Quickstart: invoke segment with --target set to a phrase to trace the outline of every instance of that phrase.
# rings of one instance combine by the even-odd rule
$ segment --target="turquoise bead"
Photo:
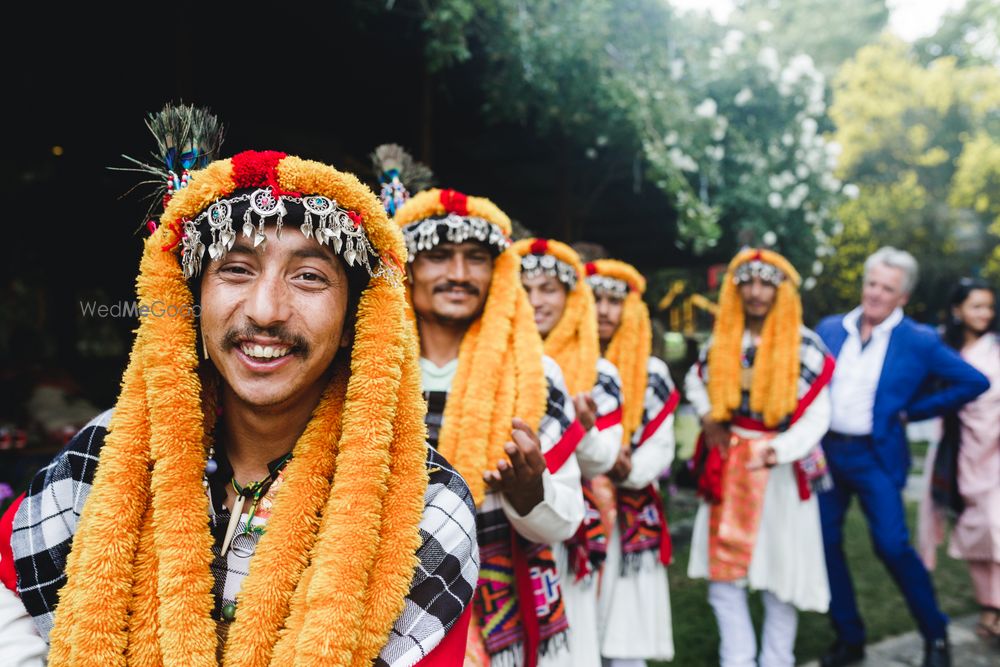
[[[236,604],[226,604],[222,609],[222,616],[224,620],[230,622],[234,620],[236,615]]]

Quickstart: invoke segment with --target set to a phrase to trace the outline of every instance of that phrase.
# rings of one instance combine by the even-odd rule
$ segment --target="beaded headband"
[[[521,258],[522,277],[533,278],[542,275],[555,277],[571,291],[577,284],[577,273],[574,267],[558,259],[552,255],[529,253]]]
[[[733,272],[733,279],[734,284],[739,285],[750,281],[755,277],[759,278],[763,281],[772,285],[777,286],[785,279],[785,274],[774,265],[766,262],[760,259],[754,259],[738,266]]]
[[[444,217],[428,218],[404,227],[402,231],[407,247],[409,260],[411,263],[417,253],[429,250],[443,242],[459,244],[471,240],[486,244],[497,256],[510,246],[510,241],[500,227],[482,218],[471,216],[463,216],[456,213],[450,213]]]
[[[233,246],[236,239],[232,214],[235,203],[249,202],[243,217],[242,232],[244,237],[253,239],[253,247],[266,246],[264,224],[270,218],[276,218],[276,237],[280,239],[284,219],[288,212],[286,204],[301,206],[303,213],[303,223],[298,228],[306,238],[314,238],[322,245],[330,244],[335,252],[350,266],[363,266],[371,277],[377,272],[380,261],[363,228],[361,216],[354,212],[340,207],[335,200],[319,195],[296,196],[287,194],[275,195],[270,185],[229,198],[217,200],[195,218],[184,222],[182,264],[184,276],[189,279],[199,274],[206,249],[199,226],[207,221],[213,239],[207,248],[211,260],[221,259]],[[257,214],[258,220],[255,226],[252,214]],[[313,215],[319,225],[314,228]]]
[[[587,283],[591,288],[595,296],[609,296],[614,298],[623,299],[628,295],[629,289],[627,282],[607,276],[597,274],[593,274],[586,278]]]

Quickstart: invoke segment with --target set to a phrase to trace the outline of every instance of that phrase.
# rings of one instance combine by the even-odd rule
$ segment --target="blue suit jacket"
[[[874,402],[872,435],[876,457],[898,486],[904,486],[910,465],[910,453],[901,414],[905,413],[908,420],[917,421],[937,416],[954,410],[987,390],[990,383],[985,376],[963,360],[958,353],[944,343],[933,329],[905,317],[892,331]],[[839,355],[847,336],[843,323],[845,314],[824,318],[816,330],[835,357]],[[945,382],[946,386],[938,391],[928,392],[928,382],[936,378]]]

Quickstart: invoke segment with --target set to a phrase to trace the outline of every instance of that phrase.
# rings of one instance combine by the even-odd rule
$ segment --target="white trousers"
[[[720,667],[756,667],[757,647],[756,636],[748,606],[746,588],[731,582],[709,582],[709,600],[717,620],[720,636]],[[762,591],[762,599],[765,613],[764,618],[759,665],[763,667],[795,667],[794,646],[797,629],[797,611],[793,606],[780,600],[770,592]]]
[[[646,661],[643,659],[638,659],[602,658],[602,663],[603,667],[646,667]]]

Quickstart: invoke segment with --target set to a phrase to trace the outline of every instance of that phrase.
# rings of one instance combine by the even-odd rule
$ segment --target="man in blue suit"
[[[896,582],[925,640],[924,667],[950,666],[946,616],[940,611],[929,575],[910,543],[901,493],[911,464],[905,429],[906,423],[933,417],[958,408],[989,388],[988,379],[964,361],[930,328],[905,317],[902,310],[917,280],[917,263],[909,253],[886,246],[867,259],[860,306],[848,314],[827,317],[816,330],[838,361],[831,386],[832,412],[831,429],[823,443],[834,480],[834,489],[819,495],[819,500],[831,596],[830,615],[838,640],[820,662],[823,667],[839,667],[863,660],[865,635],[843,549],[843,522],[853,495],[857,495],[867,519],[874,548]]]

